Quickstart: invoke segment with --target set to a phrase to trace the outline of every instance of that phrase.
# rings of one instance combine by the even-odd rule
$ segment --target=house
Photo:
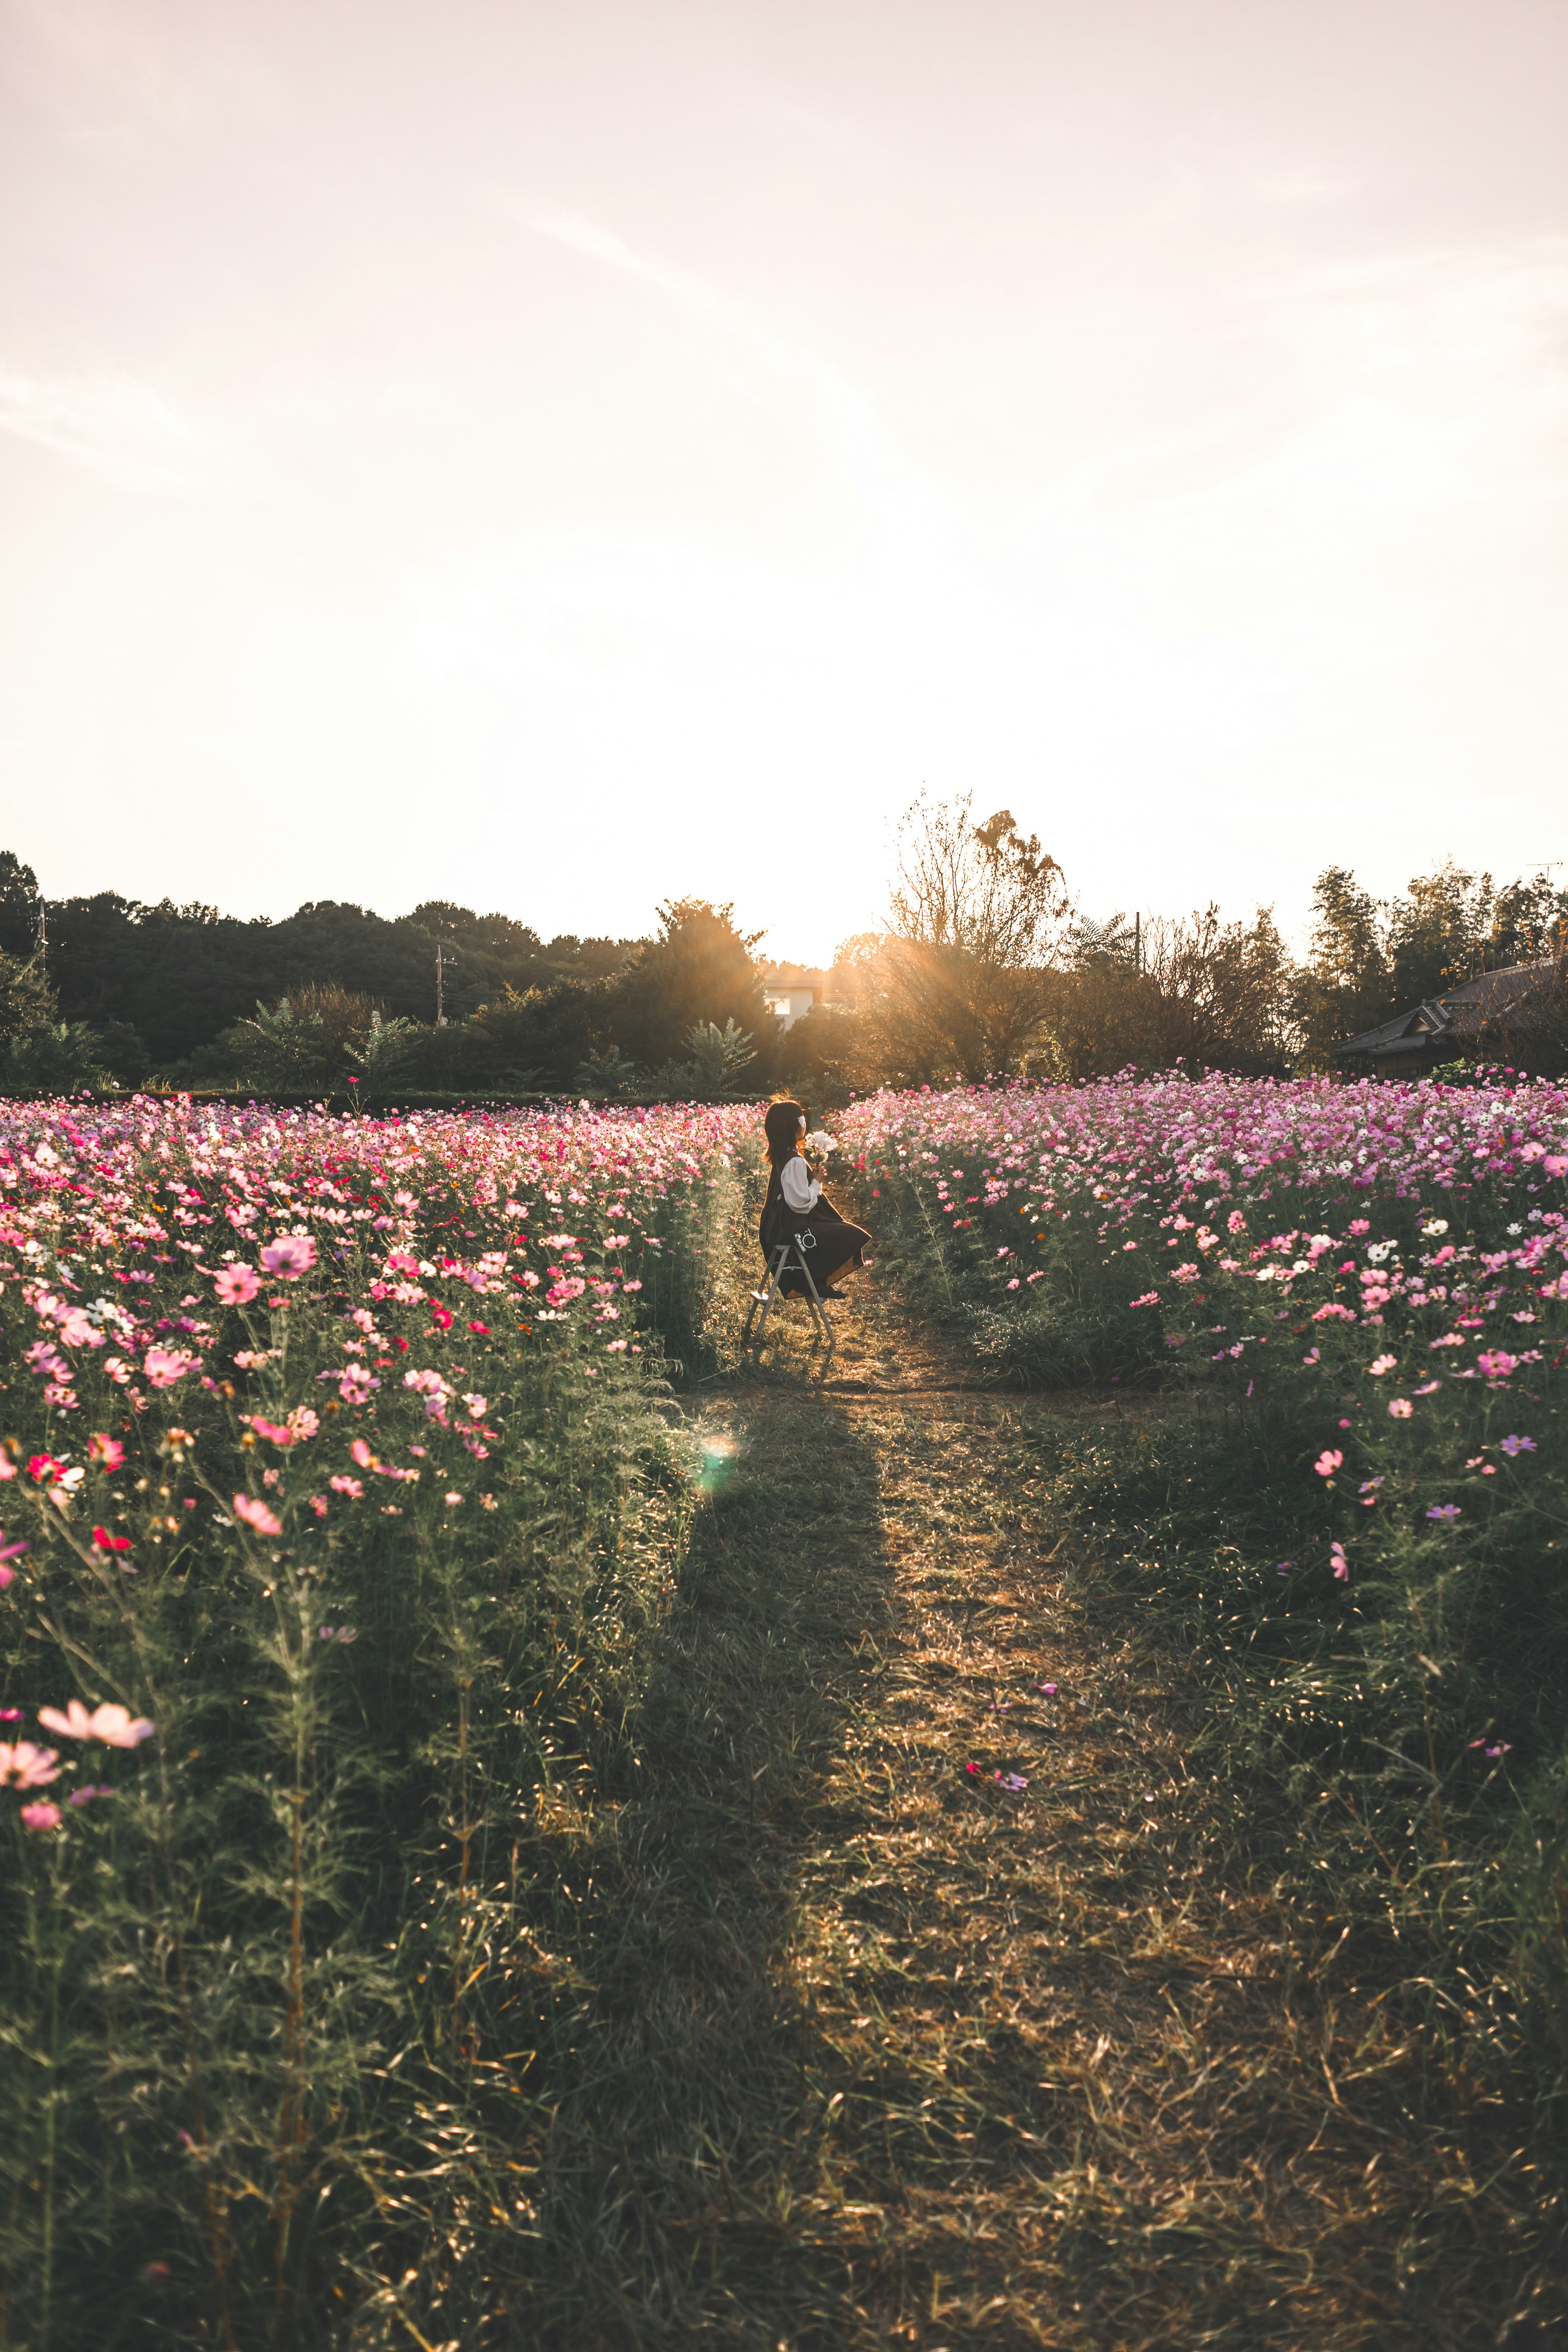
[[[825,970],[793,964],[773,964],[759,967],[758,973],[769,1008],[785,1031],[810,1012],[814,1005],[830,1003],[830,974]]]
[[[1561,985],[1558,964],[1550,960],[1481,972],[1451,987],[1336,1047],[1339,1055],[1363,1057],[1374,1076],[1391,1078],[1417,1077],[1441,1063],[1483,1056],[1492,1031],[1500,1052],[1524,1026],[1532,1026],[1549,1013],[1550,1000]]]

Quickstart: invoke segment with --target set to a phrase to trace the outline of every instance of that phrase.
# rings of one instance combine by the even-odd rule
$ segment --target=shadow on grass
[[[622,1801],[582,1840],[572,1957],[586,1985],[569,2060],[551,2058],[552,2115],[542,2146],[533,2259],[510,2294],[506,2342],[598,2347],[830,2341],[836,2263],[802,2245],[787,2223],[823,2099],[808,2084],[806,2028],[784,1964],[798,1899],[796,1873],[807,1836],[822,1828],[821,1789],[889,1615],[889,1571],[880,1535],[877,1458],[834,1402],[805,1381],[773,1381],[691,1403],[706,1490],[677,1596],[656,1640]]]

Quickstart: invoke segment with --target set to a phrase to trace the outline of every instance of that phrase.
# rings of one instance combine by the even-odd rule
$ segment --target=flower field
[[[1215,1752],[1251,1759],[1315,1828],[1292,1833],[1339,1888],[1348,1928],[1385,1911],[1404,1946],[1381,1958],[1460,2073],[1479,2058],[1525,2098],[1560,2076],[1568,1748],[1568,1090],[1542,1082],[1477,1089],[1211,1079],[874,1097],[840,1122],[892,1249],[1002,1382],[1088,1389],[1122,1402],[1092,1433],[1067,1434],[1058,1462],[1042,1465],[1051,1502],[1149,1622],[1205,1661]]]
[[[668,1763],[657,1835],[638,1811],[651,1727],[669,1720],[668,1633],[694,1513],[716,1475],[668,1409],[668,1378],[722,1361],[754,1249],[754,1113],[750,1108],[359,1119],[198,1108],[176,1098],[109,1111],[16,1105],[1,1120],[0,1828],[12,1879],[0,2048],[8,2116],[0,2229],[6,2341],[374,2347],[508,2342],[509,2309],[571,2310],[575,2245],[630,2243],[644,2228],[598,2161],[551,2126],[564,2087],[590,2113],[595,2048],[663,2082],[664,2011],[607,2016],[582,1955],[616,1955],[628,1927],[595,1880],[617,1865],[622,1815],[641,1820],[636,1886],[701,1886]],[[1470,1091],[1210,1080],[874,1097],[834,1121],[879,1246],[994,1383],[1065,1392],[1016,1507],[1071,1534],[1087,1607],[1189,1661],[1207,1698],[1184,1768],[1236,1788],[1271,1905],[1310,1918],[1375,2028],[1357,2098],[1406,2138],[1412,2045],[1438,2136],[1483,2108],[1513,2153],[1488,2176],[1526,2247],[1544,2244],[1563,2074],[1568,1519],[1562,1414],[1568,1337],[1568,1095],[1545,1085]],[[731,1496],[722,1544],[739,1548],[785,1503],[813,1527],[816,1448],[856,1444],[784,1366],[805,1453]],[[714,1612],[714,1684],[672,1752],[715,1759],[752,1736],[721,1609]],[[731,1830],[750,1840],[759,1767],[741,1762]],[[1000,1728],[987,1790],[1026,1790]],[[648,2252],[657,2341],[668,2251]],[[663,2162],[658,2098],[637,2147]],[[882,1540],[873,1485],[858,1544]]]
[[[639,1635],[670,1586],[694,1493],[691,1466],[656,1411],[668,1362],[699,1360],[738,1201],[734,1111],[342,1120],[141,1100],[123,1111],[18,1104],[0,1120],[0,1313],[5,1325],[0,1454],[0,1762],[12,1927],[4,1954],[5,2194],[0,2209],[9,2342],[322,2343],[433,2308],[477,2217],[526,2233],[527,2185],[514,2151],[527,2066],[561,1990],[520,1894],[540,1812],[591,1770],[610,1785],[623,1769]]]

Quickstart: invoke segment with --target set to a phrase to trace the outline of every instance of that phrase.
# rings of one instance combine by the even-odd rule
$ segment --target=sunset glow
[[[1092,912],[1272,901],[1295,930],[1315,871],[1336,857],[1384,891],[1447,854],[1512,872],[1563,855],[1568,262],[1567,18],[1540,0],[1262,9],[1234,0],[774,7],[595,0],[570,9],[289,0],[14,0],[2,19],[7,223],[0,276],[0,731],[8,844],[52,897],[105,887],[273,914],[331,896],[395,912],[435,895],[580,933],[637,934],[668,894],[729,898],[777,953],[820,959],[880,911],[889,824],[922,787],[1016,810]],[[831,858],[805,820],[832,815]]]

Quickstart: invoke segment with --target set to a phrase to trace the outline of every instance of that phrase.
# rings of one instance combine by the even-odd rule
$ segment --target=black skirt
[[[784,1243],[795,1240],[819,1294],[849,1265],[859,1265],[873,1239],[867,1230],[845,1219],[823,1194],[809,1212],[798,1213],[789,1208],[783,1196],[778,1170],[773,1171],[759,1227],[759,1239],[765,1258],[771,1261],[773,1252]],[[805,1295],[806,1286],[797,1265],[791,1262],[779,1285],[784,1295]]]

